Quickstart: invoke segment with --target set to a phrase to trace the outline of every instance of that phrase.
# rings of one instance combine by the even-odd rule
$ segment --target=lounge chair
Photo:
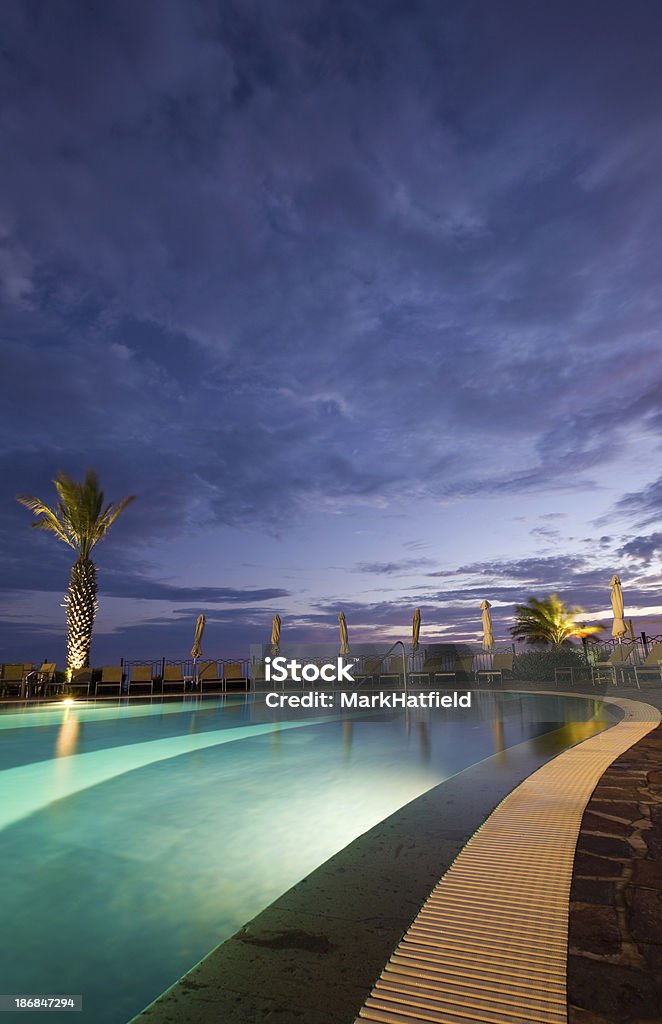
[[[388,664],[380,669],[379,674],[380,679],[397,678],[399,681],[403,675],[402,657],[396,657],[398,656],[389,658]]]
[[[56,663],[49,663],[43,662],[37,673],[37,685],[39,692],[42,696],[47,696],[50,689],[61,692],[63,688],[63,684],[57,682]]]
[[[130,693],[132,688],[137,687],[149,687],[150,692],[153,694],[154,681],[153,674],[153,669],[151,664],[140,664],[136,665],[132,665],[130,669],[130,675],[128,685],[128,692]]]
[[[634,672],[637,687],[641,689],[641,682],[645,681],[646,677],[652,677],[654,682],[662,683],[662,644],[658,643],[653,645],[643,662],[637,666],[636,662],[632,667]]]
[[[627,643],[615,646],[610,657],[604,661],[598,661],[591,665],[592,683],[599,685],[606,677],[613,685],[617,685],[619,671],[621,678],[621,683],[625,683],[625,670],[634,668],[638,658],[638,648],[636,644]]]
[[[475,657],[473,654],[456,656],[452,672],[435,672],[435,678],[453,675],[456,682],[457,680],[457,675],[470,678],[472,674]]]
[[[431,683],[435,685],[438,681],[451,679],[454,685],[456,683],[458,675],[465,676],[471,676],[474,659],[474,655],[463,655],[456,657],[452,669],[443,669],[440,664],[431,674]]]
[[[95,692],[98,697],[101,691],[106,689],[117,690],[117,695],[121,695],[123,678],[123,667],[121,666],[103,666],[101,678],[97,684]]]
[[[183,667],[181,663],[165,664],[162,683],[162,692],[166,694],[166,687],[177,689],[181,688],[181,692],[184,693],[186,688],[186,678],[183,673]]]
[[[203,692],[205,685],[217,683],[220,687],[222,681],[218,669],[218,662],[207,661],[205,662],[200,662],[197,667],[197,677],[199,684],[200,692]]]
[[[258,684],[266,686],[266,666],[264,662],[253,662],[251,665],[251,677],[254,687],[258,685]]]
[[[79,690],[84,690],[86,695],[89,696],[89,692],[92,680],[92,668],[82,668],[73,670],[71,679],[68,685],[68,690],[73,693]]]
[[[426,658],[420,671],[410,672],[408,678],[411,683],[419,679],[424,679],[428,685],[432,685],[434,675],[437,671],[442,672],[444,664],[447,664],[447,659],[443,659],[439,657]]]
[[[249,678],[244,672],[241,663],[223,663],[223,676],[222,680],[224,689],[228,690],[228,683],[243,682],[247,691],[249,687]]]
[[[421,670],[408,673],[408,679],[410,683],[423,678],[430,686],[446,681],[456,682],[458,675],[471,676],[474,655],[464,655],[456,656],[452,664],[452,668],[448,667],[451,663],[449,657],[437,655],[426,659]]]
[[[2,687],[2,697],[7,696],[11,690],[21,697],[24,697],[26,693],[26,677],[33,669],[33,665],[26,663],[11,663],[3,665],[3,670],[1,683]]]
[[[478,670],[474,673],[477,683],[481,676],[487,676],[490,682],[493,678],[498,677],[502,681],[504,672],[512,673],[514,656],[512,651],[502,651],[494,655],[491,668]]]
[[[367,680],[370,680],[374,682],[374,678],[380,673],[382,663],[382,659],[378,658],[368,658],[364,660],[362,668],[358,670],[355,676],[355,683],[362,683]]]

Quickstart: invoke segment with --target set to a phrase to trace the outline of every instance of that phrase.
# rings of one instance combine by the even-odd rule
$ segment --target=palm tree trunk
[[[68,592],[65,599],[67,610],[67,667],[72,670],[89,667],[92,634],[97,605],[96,567],[90,559],[80,558],[73,564]]]

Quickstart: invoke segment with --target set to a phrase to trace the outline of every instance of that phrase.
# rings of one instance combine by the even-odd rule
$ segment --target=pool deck
[[[660,726],[616,760],[603,775],[585,811],[574,865],[569,924],[568,996],[570,1024],[622,1024],[635,1020],[637,1024],[662,1020],[662,730]]]
[[[613,762],[595,788],[583,814],[574,862],[569,911],[567,986],[569,1024],[662,1024],[662,726],[657,727]],[[662,712],[662,688],[647,686],[641,689],[620,686],[603,690],[605,697],[620,696],[650,704]]]
[[[569,1024],[662,1024],[662,729],[660,725],[614,761],[600,779],[584,811],[575,858],[570,896],[567,979]],[[644,702],[662,711],[662,687],[646,686],[642,688],[618,686],[603,689],[604,697],[617,696]]]
[[[430,894],[474,834],[504,797],[560,752],[552,734],[535,751],[511,748],[507,759],[494,756],[448,780],[403,808],[309,875],[219,947],[136,1019],[141,1024],[204,1024],[221,1020],[239,1024],[261,1021],[283,1024],[348,1024],[355,1020],[388,960]],[[572,873],[567,971],[568,1017],[570,1024],[653,1024],[662,1018],[662,729],[657,728],[619,756],[601,778],[583,813]],[[597,697],[625,697],[662,709],[662,690],[613,688],[602,694],[578,684],[574,692]],[[403,1012],[402,1021],[453,1019],[411,1009]],[[527,692],[550,691],[549,684],[503,687]],[[500,1020],[499,1016],[471,1016],[471,1012],[457,1020]],[[520,1018],[511,1012],[502,1018],[515,1024]]]

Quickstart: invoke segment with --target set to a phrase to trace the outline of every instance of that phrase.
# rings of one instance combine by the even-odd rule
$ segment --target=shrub
[[[569,647],[551,648],[526,652],[515,656],[513,664],[513,677],[520,679],[535,682],[554,682],[555,669],[562,669],[574,668],[574,679],[588,678],[590,673],[582,651]]]

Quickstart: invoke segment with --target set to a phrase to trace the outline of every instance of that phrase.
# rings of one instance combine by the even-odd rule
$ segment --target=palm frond
[[[104,509],[104,495],[98,486],[97,473],[88,469],[84,482],[77,482],[64,472],[59,472],[54,483],[60,501],[54,511],[39,499],[24,495],[18,497],[19,501],[36,514],[40,519],[32,526],[53,532],[58,538],[76,550],[82,559],[87,559],[96,543],[104,537],[112,524],[131,501],[135,500],[135,496],[129,496],[114,506],[110,502]]]
[[[136,495],[130,495],[118,502],[114,508],[109,504],[99,519],[97,525],[98,540],[103,538],[113,523],[129,504],[135,500]]]
[[[32,527],[53,533],[60,540],[75,549],[76,545],[68,532],[66,523],[62,521],[56,512],[36,497],[28,495],[18,495],[17,500],[35,514],[38,518],[37,522],[32,523]]]

